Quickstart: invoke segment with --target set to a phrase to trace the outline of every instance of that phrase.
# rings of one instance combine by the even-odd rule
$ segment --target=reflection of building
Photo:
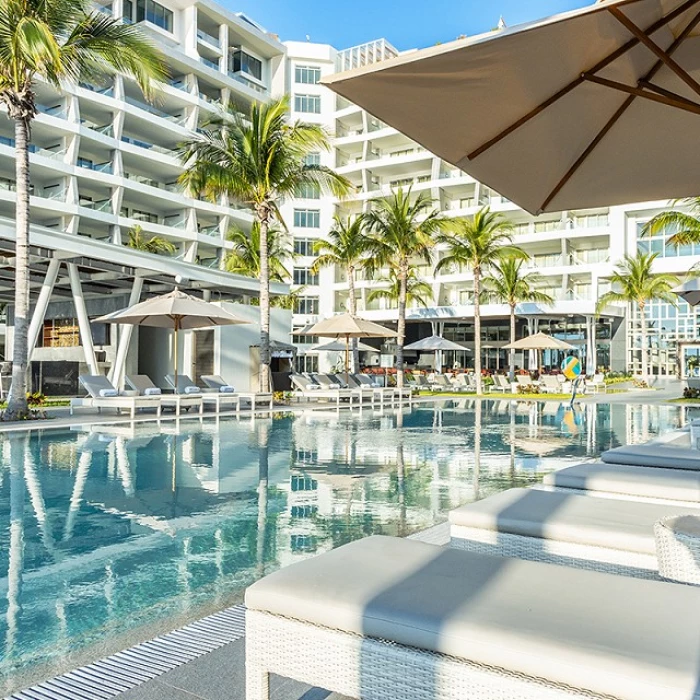
[[[313,261],[311,244],[328,230],[334,209],[344,217],[366,211],[370,199],[390,194],[392,188],[403,187],[430,196],[445,216],[469,216],[485,205],[505,214],[514,224],[516,241],[531,254],[530,269],[543,275],[538,286],[556,299],[552,308],[525,303],[518,308],[518,336],[540,330],[551,333],[577,346],[589,372],[597,365],[619,370],[641,366],[638,326],[634,311],[613,305],[596,321],[595,302],[609,287],[608,278],[616,262],[639,247],[661,253],[658,271],[684,273],[700,259],[700,248],[690,246],[677,251],[665,245],[663,237],[640,241],[638,228],[667,203],[661,202],[563,212],[533,217],[361,109],[317,84],[322,75],[391,58],[399,53],[384,40],[339,51],[330,46],[290,41],[286,44],[296,117],[323,124],[335,135],[332,152],[320,157],[353,182],[357,191],[340,202],[315,194],[288,204],[284,213],[293,224],[297,250],[303,257],[296,262],[294,283],[306,285],[294,321],[298,329],[322,316],[346,310],[348,290],[345,270],[323,270],[316,278],[308,273]],[[435,276],[429,267],[420,267],[419,274],[432,286],[433,297],[427,308],[409,309],[407,339],[409,343],[438,331],[469,348],[474,347],[472,274],[458,269]],[[682,302],[677,310],[669,304],[652,303],[646,312],[651,326],[651,359],[654,373],[670,374],[676,372],[676,340],[696,340],[699,317],[694,309]],[[507,352],[502,349],[509,341],[508,308],[491,303],[483,309],[483,366],[493,369],[508,367]],[[384,300],[368,301],[369,293],[384,283],[359,276],[356,281],[358,309],[365,317],[382,322],[395,321],[398,312]],[[318,356],[307,347],[299,365],[312,369],[320,361],[324,368],[333,358]],[[473,364],[471,353],[448,353],[448,360],[465,367]],[[516,354],[517,366],[534,367],[535,357]],[[542,363],[557,366],[561,358],[555,353],[545,352]],[[408,353],[409,363],[418,359]]]

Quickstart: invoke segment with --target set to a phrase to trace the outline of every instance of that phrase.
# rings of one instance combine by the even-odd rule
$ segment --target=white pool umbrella
[[[345,352],[345,343],[338,341],[332,341],[332,342],[310,348],[312,351],[321,352]],[[372,352],[379,353],[380,350],[364,343],[359,342],[358,345],[358,350],[362,352]]]
[[[177,393],[178,359],[178,330],[200,329],[217,326],[245,324],[250,322],[239,318],[218,306],[175,289],[170,293],[155,297],[96,319],[95,322],[168,328],[174,329],[174,354],[175,390]]]
[[[541,332],[527,336],[508,345],[504,346],[507,350],[545,350],[549,349],[556,350],[573,350],[575,347],[550,335]]]
[[[459,344],[437,335],[433,335],[408,345],[403,349],[420,352],[433,352],[435,356],[436,371],[441,371],[442,364],[442,353],[445,351],[456,351],[471,352],[470,350]]]
[[[399,336],[396,332],[385,327],[349,313],[344,313],[323,320],[306,329],[303,334],[324,337],[333,337],[337,339],[345,338],[345,353],[346,383],[349,375],[349,338],[387,338]]]
[[[697,306],[700,302],[700,279],[692,279],[687,281],[673,290],[675,294],[679,296],[692,306]]]
[[[332,89],[530,212],[558,211],[698,195],[700,186],[700,0],[606,0],[584,8],[523,25],[406,54],[324,79]]]

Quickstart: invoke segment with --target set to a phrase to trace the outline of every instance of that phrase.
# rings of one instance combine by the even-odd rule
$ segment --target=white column
[[[109,379],[115,387],[122,388],[124,377],[124,372],[130,341],[133,330],[133,325],[124,325],[120,327],[120,333],[116,356],[114,363],[108,375]],[[139,302],[143,285],[143,279],[135,276],[129,300],[129,308]]]
[[[91,374],[95,375],[99,374],[92,338],[91,329],[84,298],[78,270],[75,264],[69,263],[68,268],[71,288],[78,321],[81,340],[87,365]]]
[[[31,362],[33,352],[37,343],[39,334],[42,329],[48,304],[50,300],[57,277],[60,266],[60,260],[53,258],[49,263],[45,279],[42,286],[31,320],[28,332],[28,337],[29,361]]]

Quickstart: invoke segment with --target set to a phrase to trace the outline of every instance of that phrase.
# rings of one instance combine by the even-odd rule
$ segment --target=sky
[[[501,15],[509,26],[592,4],[593,0],[400,0],[296,0],[219,0],[229,9],[235,12],[243,12],[272,32],[278,34],[282,40],[306,40],[307,36],[314,43],[329,43],[339,50],[380,38],[385,38],[399,50],[421,48],[456,39],[459,35],[473,35],[495,28]]]

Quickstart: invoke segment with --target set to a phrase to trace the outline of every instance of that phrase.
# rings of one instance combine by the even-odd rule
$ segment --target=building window
[[[292,344],[297,345],[318,345],[320,341],[319,336],[309,336],[305,335],[293,334],[292,337]]]
[[[561,219],[554,219],[556,220],[540,221],[535,221],[534,227],[535,233],[541,233],[554,231],[558,231],[563,229],[563,225]]]
[[[293,223],[294,227],[303,228],[320,228],[320,210],[296,209],[294,210]]]
[[[320,166],[321,162],[321,154],[318,152],[308,153],[304,158],[304,164],[307,166]]]
[[[66,347],[76,347],[80,346],[80,338],[79,327],[76,319],[72,318],[68,319],[61,319],[45,320],[43,327],[43,347],[65,348]]]
[[[319,315],[319,297],[303,296],[297,299],[295,309],[295,313],[305,315]]]
[[[295,362],[296,372],[318,373],[318,356],[302,355],[296,358]]]
[[[140,22],[145,20],[171,33],[173,30],[173,12],[154,0],[137,0],[136,11],[136,21]]]
[[[588,228],[607,227],[609,224],[609,218],[607,213],[595,214],[579,216],[575,217],[575,226],[578,227]]]
[[[312,273],[311,268],[304,267],[300,268],[295,267],[293,273],[293,283],[297,285],[306,285],[315,286],[319,284],[318,274]]]
[[[302,199],[312,199],[316,200],[320,199],[321,194],[320,187],[317,183],[313,182],[301,184],[297,189],[296,196]]]
[[[294,102],[294,108],[296,112],[304,113],[321,114],[321,95],[295,95]]]
[[[319,67],[307,66],[296,66],[295,71],[295,82],[299,84],[310,84],[314,85],[320,83],[321,77],[321,70]]]
[[[300,239],[294,239],[294,253],[297,255],[307,257],[314,256],[314,246],[317,240],[313,239],[304,238]]]
[[[231,70],[234,72],[242,72],[262,82],[262,61],[256,58],[239,48],[232,51],[231,64]]]

